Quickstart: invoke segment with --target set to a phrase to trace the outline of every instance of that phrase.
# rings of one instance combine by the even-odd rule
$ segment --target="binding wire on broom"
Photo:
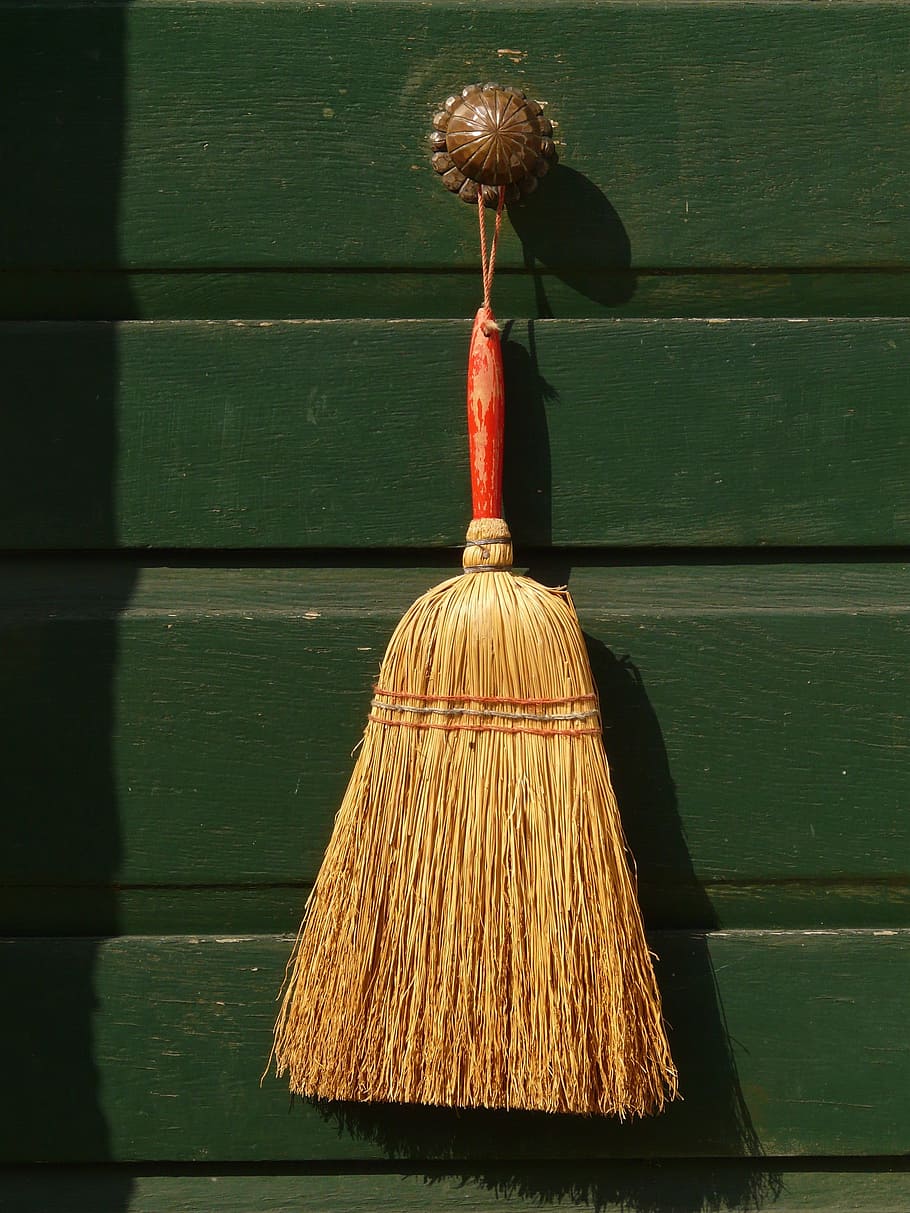
[[[478,200],[485,299],[475,318],[469,357],[468,403],[474,513],[463,556],[463,573],[432,589],[411,606],[394,631],[380,669],[362,745],[290,960],[272,1052],[279,1076],[287,1073],[292,1091],[311,1098],[628,1115],[654,1113],[677,1094],[677,1079],[662,1021],[660,1002],[603,745],[596,692],[580,626],[569,594],[512,572],[512,541],[501,511],[503,385],[499,333],[489,302],[504,194],[500,191],[494,237],[487,255],[482,191]]]

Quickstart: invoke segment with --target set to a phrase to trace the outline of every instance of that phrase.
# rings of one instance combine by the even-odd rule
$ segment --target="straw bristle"
[[[634,1115],[657,1111],[676,1094],[677,1083],[602,743],[594,686],[580,627],[569,594],[495,568],[506,556],[500,551],[493,567],[461,575],[429,591],[406,612],[389,643],[357,762],[298,936],[275,1033],[277,1073],[289,1073],[291,1091],[314,1098]]]

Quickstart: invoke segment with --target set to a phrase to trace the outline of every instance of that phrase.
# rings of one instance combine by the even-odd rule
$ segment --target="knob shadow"
[[[616,307],[629,301],[636,291],[637,276],[631,265],[631,246],[629,236],[619,215],[602,190],[588,177],[559,163],[548,175],[539,189],[524,202],[509,207],[509,218],[523,245],[525,267],[533,276],[538,318],[552,318],[556,315],[546,294],[546,278],[552,276],[562,281],[566,286],[602,307]]]

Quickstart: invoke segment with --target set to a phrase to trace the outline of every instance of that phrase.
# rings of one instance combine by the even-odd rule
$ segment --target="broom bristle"
[[[512,561],[508,532],[486,521],[472,524],[463,574],[429,591],[402,617],[385,654],[363,742],[295,947],[274,1036],[277,1073],[289,1073],[291,1091],[313,1098],[636,1115],[658,1111],[678,1088],[603,745],[595,690],[581,630],[569,595],[501,569]]]

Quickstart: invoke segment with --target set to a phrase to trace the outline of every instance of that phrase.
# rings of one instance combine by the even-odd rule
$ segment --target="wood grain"
[[[703,936],[672,932],[652,939],[685,1100],[657,1119],[621,1124],[609,1120],[514,1113],[495,1114],[360,1107],[341,1117],[298,1105],[289,1111],[285,1085],[269,1078],[261,1091],[257,1081],[268,1054],[274,999],[291,943],[288,937],[9,941],[0,948],[4,989],[28,992],[28,997],[6,999],[1,1012],[5,1036],[19,1044],[6,1063],[7,1118],[0,1146],[4,1159],[65,1162],[110,1160],[363,1160],[391,1158],[458,1162],[470,1184],[484,1185],[486,1168],[502,1177],[502,1160],[714,1157],[905,1154],[910,1144],[910,1051],[906,1043],[903,988],[894,978],[910,961],[910,931],[737,933]],[[49,1115],[48,1092],[67,1090]]]
[[[438,546],[462,542],[469,513],[464,382],[469,324],[461,321],[257,322],[0,325],[0,350],[9,400],[0,455],[0,545],[11,548],[203,547],[210,548]],[[906,543],[910,537],[910,507],[904,490],[910,435],[905,389],[910,340],[904,321],[681,321],[525,321],[506,326],[507,411],[505,509],[518,545],[854,545]]]
[[[902,5],[830,2],[820,14],[812,5],[765,3],[680,4],[509,0],[491,7],[446,0],[415,8],[411,3],[157,2],[98,4],[62,2],[3,5],[0,67],[8,86],[6,172],[18,185],[5,199],[0,260],[6,266],[65,267],[474,266],[475,230],[467,210],[449,198],[430,167],[426,139],[433,109],[453,88],[478,79],[503,79],[547,101],[561,141],[561,174],[540,191],[541,206],[515,212],[515,225],[534,259],[585,279],[591,267],[906,266],[910,221],[905,205],[910,99],[904,84],[910,56]],[[509,224],[500,253],[501,266],[523,266],[522,246]]]
[[[373,678],[395,621],[411,601],[452,569],[173,569],[56,562],[8,565],[0,605],[0,727],[8,745],[2,771],[2,919],[8,932],[292,930],[319,862],[365,720]],[[910,895],[906,752],[910,618],[905,565],[819,565],[578,567],[569,577],[600,687],[608,748],[649,921],[654,925],[907,925]],[[561,581],[570,569],[542,566],[540,575]]]

